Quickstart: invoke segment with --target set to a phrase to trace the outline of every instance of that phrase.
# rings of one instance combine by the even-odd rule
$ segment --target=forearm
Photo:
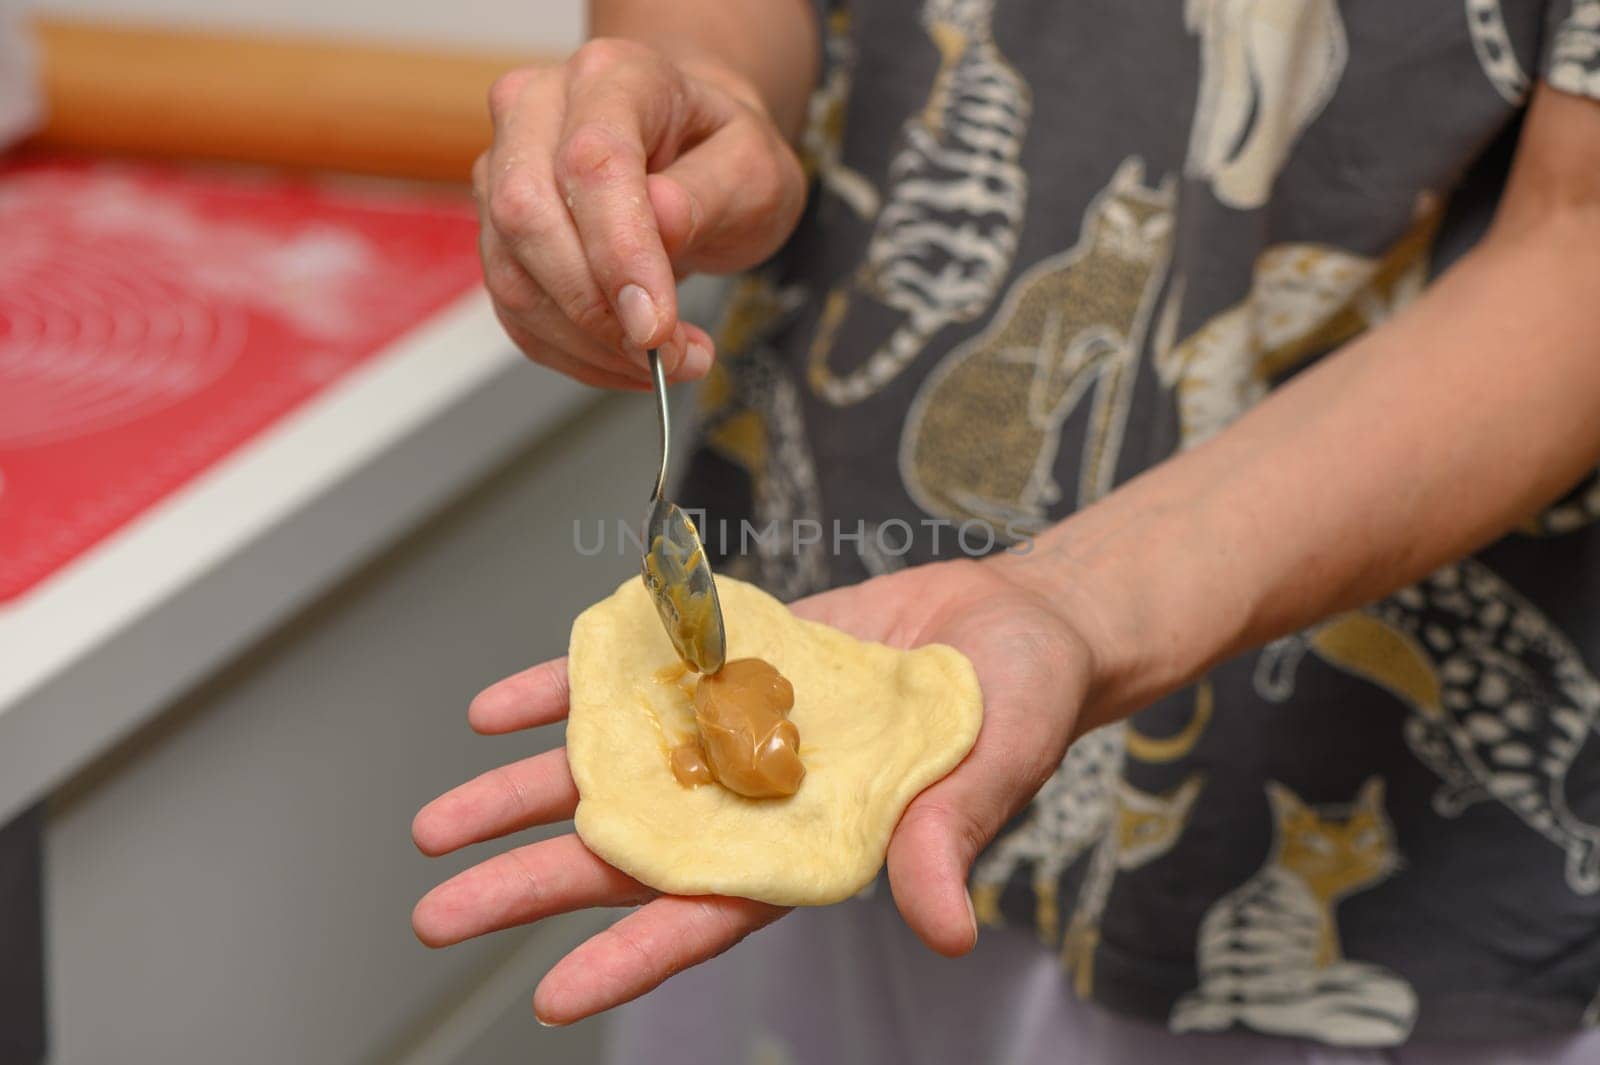
[[[1600,211],[1559,204],[1510,232],[1507,226],[1448,273],[1406,312],[1299,376],[1212,440],[1163,464],[1045,534],[1028,556],[1014,559],[1068,603],[1076,600],[1096,627],[1103,682],[1087,712],[1092,724],[1129,712],[1200,674],[1213,663],[1329,615],[1374,599],[1498,537],[1575,482],[1600,452]]]
[[[792,140],[799,135],[820,67],[820,44],[811,5],[804,0],[621,0],[589,0],[590,36],[634,39],[658,47],[690,67],[731,74],[751,88],[778,127]]]

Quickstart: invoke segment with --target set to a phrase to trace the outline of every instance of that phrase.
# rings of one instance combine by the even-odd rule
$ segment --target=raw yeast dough
[[[892,831],[909,801],[956,766],[973,745],[981,724],[982,700],[974,669],[962,653],[941,644],[905,651],[858,640],[830,627],[796,618],[777,600],[748,584],[724,577],[716,580],[728,635],[728,659],[763,657],[791,681],[796,698],[790,717],[798,729],[806,776],[797,793],[784,799],[748,799],[715,784],[689,789],[676,782],[668,763],[669,748],[695,736],[690,694],[664,675],[678,660],[641,580],[632,577],[608,598],[585,611],[573,625],[568,665],[571,697],[566,751],[579,792],[575,829],[594,853],[652,888],[674,894],[722,894],[786,905],[822,905],[844,900],[869,884],[881,866]]]

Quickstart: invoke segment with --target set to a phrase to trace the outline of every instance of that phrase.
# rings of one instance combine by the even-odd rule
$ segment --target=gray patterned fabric
[[[1576,0],[1569,4],[1552,4],[1549,34],[1545,64],[1546,75],[1551,86],[1566,92],[1600,98],[1600,3],[1595,0]]]
[[[1600,98],[1600,0],[1165,0],[856,0],[824,10],[827,62],[806,143],[817,191],[791,245],[737,290],[705,408],[701,446],[681,496],[731,524],[812,521],[846,536],[776,538],[747,551],[711,537],[721,571],[759,581],[786,598],[1031,533],[1224,427],[1297,370],[1398,311],[1480,238],[1498,201],[1533,82]],[[1527,1038],[1600,1022],[1600,568],[1600,485],[1592,478],[1517,534],[1393,596],[1218,667],[1200,684],[1076,744],[1056,777],[978,863],[971,886],[982,919],[1032,934],[1078,997],[1181,1033],[1242,1032],[1372,1049],[1443,1037]]]
[[[656,992],[615,1012],[604,1059],[611,1065],[1290,1065],[1590,1065],[1600,1059],[1600,1031],[1482,1041],[1415,1038],[1399,1049],[1350,1048],[1257,1033],[1174,1035],[1163,1025],[1126,1017],[1078,1001],[1056,960],[1021,929],[985,930],[973,955],[954,961],[933,956],[899,920],[885,891],[875,897],[818,910],[797,911],[713,962],[678,975]]]

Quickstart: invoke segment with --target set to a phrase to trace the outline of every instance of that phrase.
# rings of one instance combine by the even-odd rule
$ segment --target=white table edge
[[[406,532],[517,449],[581,410],[598,395],[556,375],[530,369],[503,336],[485,297],[476,290],[435,316],[16,601],[0,608],[0,824],[26,807]]]

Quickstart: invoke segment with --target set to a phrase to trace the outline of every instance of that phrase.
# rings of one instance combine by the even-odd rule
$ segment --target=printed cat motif
[[[1121,780],[1117,782],[1113,823],[1095,847],[1064,941],[1062,957],[1065,970],[1073,976],[1075,993],[1086,1000],[1092,993],[1094,954],[1099,942],[1099,930],[1117,873],[1135,870],[1169,853],[1184,832],[1204,783],[1204,775],[1195,773],[1170,792],[1160,795],[1142,791]]]
[[[994,0],[925,0],[921,19],[942,60],[926,107],[908,120],[889,170],[887,192],[866,250],[866,259],[847,286],[834,289],[826,301],[809,356],[808,380],[815,394],[833,405],[851,405],[875,393],[901,373],[934,334],[950,323],[972,320],[989,307],[1010,268],[1026,203],[1026,176],[1018,162],[1031,111],[1030,90],[996,47],[991,28]],[[858,367],[843,372],[830,365],[835,338],[854,300],[866,298],[899,313],[890,336]]]
[[[1375,776],[1364,783],[1354,803],[1343,807],[1310,807],[1284,786],[1270,781],[1266,788],[1274,824],[1273,849],[1259,873],[1212,905],[1202,922],[1197,950],[1200,984],[1176,1003],[1169,1022],[1174,1032],[1221,1031],[1237,1025],[1262,1033],[1315,1039],[1335,1045],[1358,1047],[1392,1046],[1404,1042],[1415,1021],[1418,999],[1407,981],[1381,966],[1344,959],[1335,917],[1336,904],[1347,896],[1373,887],[1400,867],[1392,826],[1383,807],[1383,780]]]
[[[1124,720],[1089,731],[1070,746],[1061,766],[1033,798],[1020,825],[999,836],[977,861],[969,885],[979,921],[993,926],[1004,923],[998,903],[1005,886],[1018,871],[1029,870],[1035,901],[1035,925],[1042,943],[1055,947],[1060,937],[1060,879],[1078,858],[1107,837],[1117,823],[1117,789],[1127,757],[1154,764],[1177,761],[1192,752],[1212,721],[1213,705],[1209,681],[1202,681],[1196,690],[1195,710],[1184,727],[1172,736],[1156,738],[1143,735]]]
[[[1142,160],[1134,157],[1124,161],[1086,210],[1077,244],[1034,265],[1016,279],[990,326],[943,358],[921,386],[906,419],[900,454],[901,475],[912,498],[927,512],[957,519],[982,519],[1013,539],[1046,526],[1047,508],[1062,496],[1051,474],[1060,448],[1061,426],[1093,384],[1096,388],[1078,493],[1080,504],[1101,496],[1111,487],[1140,349],[1170,253],[1176,183],[1170,176],[1157,187],[1145,186]]]
[[[807,179],[816,177],[822,188],[840,199],[860,218],[869,219],[879,211],[879,194],[867,177],[843,163],[842,152],[845,122],[857,52],[850,37],[850,14],[846,8],[836,8],[828,13],[823,43],[827,76],[810,98],[807,123],[800,142],[800,155]]]
[[[1600,684],[1575,648],[1544,615],[1480,562],[1468,560],[1441,568],[1422,581],[1360,611],[1343,615],[1268,646],[1257,663],[1256,686],[1265,699],[1284,699],[1293,691],[1295,667],[1308,649],[1332,665],[1379,685],[1412,707],[1404,732],[1411,750],[1444,781],[1432,803],[1441,816],[1456,817],[1477,800],[1494,799],[1565,852],[1567,886],[1579,895],[1600,892],[1600,827],[1580,819],[1566,802],[1565,783],[1569,768],[1600,722]]]
[[[1553,88],[1574,94],[1593,95],[1600,92],[1600,0],[1574,0],[1570,13],[1550,37],[1548,44],[1549,63],[1548,82]]]
[[[823,590],[829,582],[825,542],[807,543],[797,536],[797,522],[814,521],[820,529],[821,498],[804,424],[799,388],[783,368],[778,355],[766,344],[765,337],[802,302],[798,290],[779,291],[763,278],[753,276],[742,281],[730,298],[718,336],[718,349],[725,354],[713,366],[700,393],[701,434],[710,448],[744,470],[751,479],[753,535],[748,542],[753,555],[736,558],[723,569],[729,575],[748,579],[785,601]],[[741,545],[737,532],[727,534],[730,552]]]
[[[1089,731],[1070,746],[1061,765],[1031,801],[1024,821],[1009,833],[1003,834],[986,850],[974,867],[969,888],[980,923],[999,926],[1004,923],[999,906],[1001,893],[1016,871],[1031,867],[1031,881],[1035,898],[1035,922],[1040,941],[1053,946],[1060,936],[1058,892],[1062,874],[1106,833],[1111,823],[1116,780],[1120,777],[1125,751],[1125,723],[1119,722]]]
[[[1428,275],[1428,254],[1440,217],[1437,200],[1426,196],[1419,201],[1416,224],[1380,259],[1367,258],[1327,245],[1304,243],[1279,244],[1262,251],[1255,264],[1251,289],[1245,300],[1216,316],[1176,347],[1166,342],[1184,287],[1181,280],[1173,285],[1155,346],[1154,365],[1163,384],[1176,391],[1182,448],[1191,448],[1225,428],[1266,395],[1274,381],[1317,353],[1331,349],[1392,316],[1423,290]]]
[[[1483,72],[1494,88],[1508,103],[1519,107],[1526,101],[1532,84],[1513,48],[1503,14],[1501,0],[1465,0],[1466,15],[1473,46]]]
[[[1293,145],[1333,96],[1346,66],[1348,50],[1345,28],[1335,0],[1186,0],[1185,13],[1187,28],[1201,38],[1201,80],[1185,170],[1187,176],[1209,182],[1218,200],[1231,207],[1249,209],[1264,205]]]

